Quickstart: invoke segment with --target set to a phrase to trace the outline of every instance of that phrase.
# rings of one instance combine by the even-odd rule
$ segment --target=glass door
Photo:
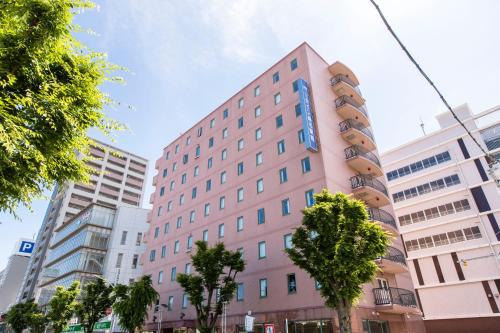
[[[392,303],[392,301],[390,293],[389,285],[387,280],[383,278],[377,278],[378,287],[383,290],[380,291],[380,296],[384,302],[384,304],[388,304]]]

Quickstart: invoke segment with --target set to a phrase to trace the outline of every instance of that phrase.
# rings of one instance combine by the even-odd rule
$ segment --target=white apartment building
[[[25,301],[36,296],[37,286],[44,282],[44,277],[40,275],[47,255],[47,251],[56,230],[76,215],[91,203],[95,203],[111,207],[123,206],[136,207],[141,207],[143,200],[147,175],[148,161],[144,158],[110,145],[95,140],[96,146],[90,146],[90,153],[92,160],[86,163],[97,170],[91,177],[90,184],[77,184],[70,182],[56,185],[37,236],[35,250],[31,259],[29,267],[18,295],[18,301]]]
[[[103,271],[103,277],[111,283],[118,284],[129,284],[135,281],[142,276],[142,266],[140,263],[140,257],[146,250],[146,244],[142,241],[147,232],[150,224],[147,221],[150,210],[146,209],[127,207],[122,207],[118,208],[115,214],[115,221],[107,249],[107,253]]]
[[[500,332],[500,228],[500,191],[491,175],[484,155],[449,112],[436,116],[441,129],[381,154],[382,164],[386,174],[388,187],[393,203],[417,296],[424,315],[427,332]],[[493,156],[500,159],[500,106],[473,115],[466,104],[456,108],[455,112],[479,143]]]

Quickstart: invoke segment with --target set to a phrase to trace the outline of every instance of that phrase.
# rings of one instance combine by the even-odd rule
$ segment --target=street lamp
[[[158,330],[158,332],[156,333],[161,333],[161,329],[162,317],[163,310],[159,307],[168,308],[168,305],[164,304],[159,304],[155,306],[155,311],[158,312],[159,312]]]

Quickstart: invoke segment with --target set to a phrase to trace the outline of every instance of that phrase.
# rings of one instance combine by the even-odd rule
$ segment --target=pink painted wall
[[[156,162],[159,172],[156,182],[150,232],[147,238],[148,250],[143,259],[145,274],[152,274],[155,285],[161,294],[161,303],[167,303],[168,296],[174,296],[174,310],[166,315],[177,321],[181,309],[182,292],[178,284],[170,281],[171,268],[176,265],[178,274],[184,271],[184,265],[190,261],[190,253],[186,253],[187,237],[192,234],[195,240],[200,240],[204,229],[209,229],[209,244],[222,240],[230,250],[243,249],[247,267],[237,280],[245,285],[245,299],[241,302],[233,300],[227,314],[243,314],[249,310],[262,312],[323,306],[324,301],[315,289],[314,282],[302,271],[293,265],[284,253],[284,235],[293,232],[293,228],[299,225],[302,217],[301,211],[305,206],[305,192],[311,188],[317,193],[326,186],[332,191],[350,192],[349,178],[355,174],[345,162],[344,149],[349,145],[340,137],[338,125],[342,120],[335,111],[334,102],[336,97],[330,87],[328,64],[306,44],[302,44],[279,62],[164,149],[164,155]],[[292,91],[292,82],[301,77],[310,83],[317,122],[317,135],[321,144],[319,153],[309,152],[298,140],[298,132],[302,127],[302,119],[295,116],[295,106],[299,100],[298,94]],[[297,293],[289,296],[286,283],[288,273],[296,273]],[[264,299],[259,298],[259,281],[262,277],[268,279],[268,297]],[[291,215],[281,217],[281,199],[290,198]],[[266,242],[267,258],[258,260],[258,244],[261,240]],[[311,172],[303,174],[300,161],[308,155],[311,162]],[[366,306],[373,306],[372,285],[366,285],[367,298],[362,302]],[[265,208],[266,223],[257,225],[257,208]],[[288,182],[280,185],[278,169],[287,167]],[[277,155],[277,141],[285,139],[286,153]],[[238,216],[244,216],[244,231],[236,232],[236,220]],[[218,239],[217,230],[220,223],[225,223],[225,239]],[[260,178],[264,179],[264,192],[257,195],[256,182]],[[263,165],[255,166],[255,156],[258,151],[263,151]],[[244,188],[244,201],[238,203],[236,199],[237,190],[240,186]],[[188,319],[195,319],[194,308],[182,309]],[[244,161],[244,175],[237,176],[237,163]],[[177,254],[172,254],[175,240],[180,240],[181,251]],[[156,282],[159,270],[164,270],[164,281],[160,286]],[[283,127],[276,129],[275,117],[283,115]],[[211,204],[210,216],[204,218],[203,213],[205,203]],[[261,140],[255,141],[255,130],[260,127],[264,133]],[[220,174],[223,170],[227,172],[227,183],[220,185]],[[226,199],[226,208],[219,211],[219,199],[223,195]],[[149,262],[149,249],[156,249],[156,261]],[[245,147],[242,151],[237,151],[237,141],[244,137]],[[190,210],[197,210],[195,223],[189,224]],[[262,115],[258,118],[254,118],[254,107],[261,105]],[[299,67],[291,72],[290,61],[296,57]],[[205,192],[206,179],[212,179],[212,191]],[[280,82],[272,84],[272,74],[279,71]],[[167,246],[167,258],[160,258],[162,244]],[[281,92],[281,104],[274,105],[274,95]],[[237,119],[244,116],[244,128],[237,129]],[[196,145],[201,145],[201,157],[194,159]],[[177,216],[183,216],[183,226],[176,230]],[[191,199],[191,188],[197,185],[197,199]],[[200,172],[199,177],[193,178],[194,166],[199,164]],[[228,159],[221,162],[221,152],[225,148],[228,152]],[[182,155],[189,152],[189,163],[182,165]],[[412,289],[409,277],[403,280],[404,288]],[[208,149],[208,140],[211,136],[216,141],[213,148]],[[179,207],[179,196],[183,193],[186,198],[185,204]],[[170,223],[169,234],[163,235],[164,223]],[[246,107],[238,109],[238,101],[243,96]],[[166,207],[169,200],[173,200],[173,210],[168,213]],[[254,88],[259,85],[262,95],[254,97]],[[224,108],[229,108],[229,117],[224,120],[222,116]],[[213,167],[207,170],[207,159],[213,157]],[[187,172],[187,184],[181,184],[181,175]],[[392,281],[391,286],[397,286],[398,282],[393,275],[387,278]],[[154,230],[157,225],[160,229],[160,236],[154,239]],[[221,131],[228,128],[229,136],[223,140]],[[175,180],[175,189],[170,193],[169,186],[171,180]],[[198,138],[196,130],[203,126],[203,135]],[[168,177],[162,178],[163,168],[168,168]],[[164,213],[158,217],[156,213],[161,204]],[[165,196],[159,196],[161,186],[165,186]],[[209,128],[210,119],[215,119],[215,127]],[[177,143],[181,148],[178,154],[173,153]],[[192,142],[188,147],[185,143],[189,135]],[[172,173],[172,165],[177,162],[177,170]],[[170,159],[164,158],[170,151]],[[385,207],[390,213],[391,207]]]

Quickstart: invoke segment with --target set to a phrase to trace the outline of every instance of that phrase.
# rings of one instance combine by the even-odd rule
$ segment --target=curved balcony
[[[384,206],[390,204],[388,194],[385,185],[378,180],[369,175],[361,174],[362,175],[357,175],[350,178],[351,186],[353,193],[355,197],[366,202],[370,206],[375,207],[379,207]]]
[[[366,127],[362,124],[352,119],[347,119],[339,124],[340,132],[344,140],[345,140],[353,145],[357,145],[362,146],[367,150],[371,150],[375,149],[375,142],[374,137],[370,129]]]
[[[383,174],[379,160],[377,156],[371,152],[365,149],[362,146],[354,145],[344,149],[344,151],[346,160],[349,166],[355,170],[362,174],[367,174],[378,177],[383,175]]]
[[[396,274],[401,273],[409,271],[408,270],[404,254],[399,249],[392,247],[387,247],[387,254],[377,260],[378,266],[382,269],[384,273],[391,273]]]
[[[414,292],[405,289],[388,287],[390,288],[373,288],[374,300],[377,310],[381,312],[400,314],[411,313],[415,314],[419,314],[420,312],[417,306],[416,298]]]
[[[390,227],[395,230],[398,230],[397,225],[394,218],[391,214],[384,210],[376,208],[370,207],[368,210],[369,219],[372,221],[381,222],[382,225],[386,225]]]
[[[329,70],[332,75],[335,76],[340,74],[346,77],[348,77],[353,84],[353,86],[358,86],[359,82],[356,76],[349,67],[348,67],[344,64],[338,61],[328,67]]]
[[[343,95],[335,100],[335,104],[337,112],[343,119],[353,119],[359,122],[364,126],[369,126],[369,121],[367,112],[363,106],[357,103],[350,97],[346,95]]]
[[[354,83],[349,77],[342,74],[337,74],[339,75],[334,76],[330,81],[332,88],[337,96],[341,96],[345,95],[350,96],[358,105],[363,105],[365,102],[359,90]]]

